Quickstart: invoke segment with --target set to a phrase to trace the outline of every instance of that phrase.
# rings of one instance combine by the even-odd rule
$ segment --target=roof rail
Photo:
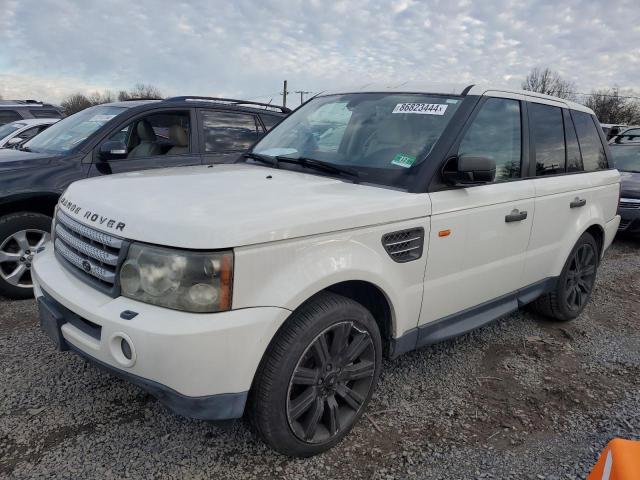
[[[201,96],[178,96],[174,97],[168,98],[163,101],[199,101],[210,102],[233,105],[244,105],[264,107],[266,109],[271,109],[278,110],[284,113],[290,113],[291,109],[283,106],[275,105],[268,103],[259,102],[225,98]]]

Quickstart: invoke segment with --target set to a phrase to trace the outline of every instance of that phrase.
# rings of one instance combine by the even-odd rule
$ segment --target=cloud
[[[577,84],[581,91],[616,85],[625,88],[637,86],[640,58],[640,11],[632,1],[609,1],[605,7],[591,0],[525,2],[521,0],[447,1],[376,0],[326,1],[281,0],[180,2],[176,0],[87,2],[79,0],[0,0],[4,9],[0,22],[0,92],[4,97],[35,98],[58,101],[67,93],[108,88],[115,91],[140,82],[155,84],[166,94],[222,95],[280,101],[281,80],[288,79],[290,90],[318,91],[342,85],[375,81],[419,80],[435,82],[491,83],[516,88],[531,68],[538,65],[549,66]]]

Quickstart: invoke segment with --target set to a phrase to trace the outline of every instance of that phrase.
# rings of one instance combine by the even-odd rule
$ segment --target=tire
[[[296,310],[271,342],[257,372],[249,399],[249,418],[255,430],[267,445],[285,455],[296,457],[309,457],[330,449],[345,437],[365,410],[377,383],[381,369],[382,347],[380,332],[370,312],[360,304],[343,296],[322,292]]]
[[[30,212],[20,212],[7,215],[0,218],[0,295],[12,299],[24,299],[33,297],[30,268],[35,250],[48,241],[50,237],[51,217],[42,214]]]
[[[537,313],[558,321],[568,321],[574,319],[582,312],[589,300],[593,289],[599,263],[599,247],[593,236],[585,232],[579,239],[569,255],[554,290],[541,296],[531,304],[532,309]]]

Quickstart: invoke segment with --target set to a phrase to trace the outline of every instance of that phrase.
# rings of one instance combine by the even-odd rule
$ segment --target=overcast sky
[[[139,82],[154,84],[165,94],[221,95],[281,103],[282,80],[289,80],[289,91],[304,90],[313,91],[374,81],[421,80],[434,82],[487,83],[517,88],[533,66],[548,66],[575,83],[580,91],[613,86],[640,89],[640,9],[637,1],[569,1],[455,0],[433,1],[390,0],[310,1],[264,0],[249,1],[101,0],[0,0],[0,94],[5,98],[34,98],[58,102],[68,93],[109,89],[116,91]]]

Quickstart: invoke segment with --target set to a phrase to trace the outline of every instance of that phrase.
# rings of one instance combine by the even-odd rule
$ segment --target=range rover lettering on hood
[[[63,197],[60,201],[60,205],[68,212],[79,216],[81,215],[84,219],[107,228],[118,231],[124,231],[126,224],[115,219],[103,216],[98,213],[89,210],[85,210],[80,206]]]

